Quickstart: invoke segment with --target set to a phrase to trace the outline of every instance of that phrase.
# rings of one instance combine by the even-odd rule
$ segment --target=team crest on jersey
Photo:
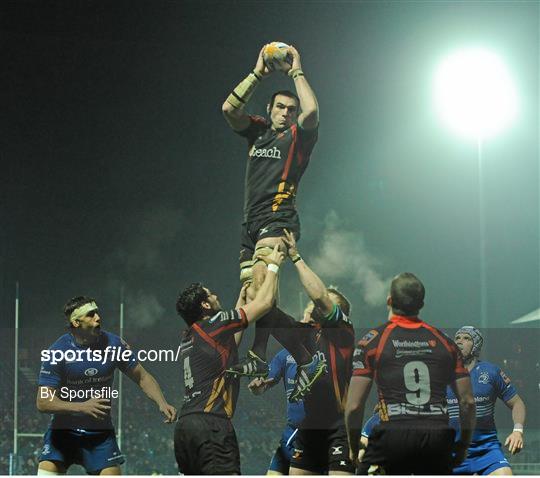
[[[500,374],[505,384],[509,385],[511,381],[509,377],[508,377],[501,369]]]
[[[481,373],[478,378],[478,382],[482,384],[488,384],[489,382],[489,376],[488,372],[485,371]]]
[[[45,455],[51,453],[50,445],[49,444],[45,444],[42,450],[42,454]]]
[[[428,341],[429,346],[434,348],[435,346],[436,348],[437,342],[437,341],[433,339],[429,340]]]
[[[359,347],[364,347],[370,343],[379,333],[377,330],[372,330],[365,334],[362,338],[358,343]]]
[[[303,454],[303,450],[295,448],[292,457],[294,459],[299,459],[301,458]]]

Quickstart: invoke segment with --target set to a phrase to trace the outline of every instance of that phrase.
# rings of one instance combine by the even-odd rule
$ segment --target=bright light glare
[[[509,125],[515,117],[517,112],[517,95],[511,77],[502,61],[493,53],[481,48],[475,48],[454,53],[442,62],[435,76],[434,98],[436,107],[440,116],[447,125],[461,135],[478,139],[486,138],[494,135]]]

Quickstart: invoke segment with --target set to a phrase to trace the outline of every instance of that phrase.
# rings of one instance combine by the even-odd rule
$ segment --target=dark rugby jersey
[[[233,335],[249,325],[242,309],[227,311],[221,311],[209,319],[196,322],[186,331],[181,344],[181,358],[183,366],[184,383],[185,387],[184,400],[180,414],[182,416],[192,413],[210,413],[229,418],[233,417],[239,390],[239,379],[224,375],[224,370],[238,361],[238,349]]]
[[[334,306],[332,313],[325,319],[311,327],[308,333],[306,345],[310,353],[319,355],[327,360],[328,373],[322,376],[314,385],[311,391],[304,399],[305,418],[301,425],[302,428],[332,428],[342,422],[349,383],[352,371],[352,357],[354,349],[354,329],[349,319],[338,306]]]
[[[417,318],[393,315],[387,323],[368,332],[358,343],[353,356],[353,375],[374,378],[378,387],[381,421],[385,422],[411,419],[431,424],[435,423],[448,424],[448,418],[446,396],[446,387],[457,379],[468,376],[468,372],[464,367],[461,354],[454,342],[437,329]]]
[[[247,138],[249,149],[245,180],[244,220],[248,222],[263,215],[270,215],[275,212],[288,209],[295,209],[295,198],[300,180],[307,166],[318,136],[318,129],[305,131],[296,124],[279,133],[273,130],[270,125],[264,118],[257,116],[250,116],[250,126],[237,134]]]

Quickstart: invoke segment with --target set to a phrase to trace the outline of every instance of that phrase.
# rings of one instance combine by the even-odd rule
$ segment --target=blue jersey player
[[[478,360],[483,342],[483,338],[479,330],[471,326],[463,326],[455,333],[455,342],[462,352],[466,368],[469,369],[476,406],[476,426],[468,452],[466,460],[453,470],[454,474],[511,475],[512,471],[509,463],[504,455],[501,444],[498,439],[494,418],[495,403],[498,397],[511,409],[514,426],[512,433],[506,438],[505,443],[511,454],[518,453],[523,447],[523,427],[526,411],[524,404],[510,380],[499,367],[491,363]],[[459,439],[459,413],[457,400],[452,390],[448,388],[448,408],[450,419],[450,423],[457,431],[456,439]]]
[[[158,407],[168,424],[176,420],[176,410],[165,399],[158,383],[138,362],[127,343],[117,336],[101,329],[101,319],[94,299],[82,296],[71,299],[64,307],[64,313],[69,323],[69,332],[63,335],[47,350],[41,352],[42,364],[38,382],[37,407],[40,412],[53,414],[52,420],[44,438],[44,444],[39,460],[38,475],[52,475],[65,474],[71,464],[79,464],[90,474],[119,475],[123,457],[118,447],[110,413],[111,398],[118,398],[118,391],[113,389],[114,372],[117,368],[133,380]]]
[[[288,475],[290,462],[294,448],[294,438],[297,432],[298,426],[304,418],[305,414],[302,401],[293,402],[287,401],[287,423],[281,437],[280,442],[271,460],[267,473],[267,475]],[[266,379],[260,378],[254,379],[249,385],[249,389],[255,394],[259,394],[283,380],[284,388],[287,398],[289,398],[295,386],[295,378],[297,370],[297,365],[293,357],[286,349],[283,349],[277,353],[271,361],[269,368],[269,374]]]

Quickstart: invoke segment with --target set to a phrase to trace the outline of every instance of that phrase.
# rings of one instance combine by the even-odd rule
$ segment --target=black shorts
[[[179,418],[175,428],[174,441],[175,455],[179,470],[183,475],[225,475],[240,474],[240,455],[236,435],[232,423],[229,419],[206,413],[194,413]]]
[[[455,432],[451,427],[423,428],[414,428],[412,424],[407,427],[390,427],[386,424],[374,426],[370,435],[366,452],[362,460],[362,470],[372,465],[378,465],[383,468],[385,474],[392,475],[407,475],[411,474],[430,475],[452,475],[452,455]]]
[[[349,458],[349,449],[346,431],[344,425],[337,428],[327,429],[299,429],[295,438],[293,455],[291,457],[290,468],[297,468],[319,474],[325,474],[329,471],[340,471],[354,473],[354,467]]]
[[[260,240],[269,237],[279,237],[284,236],[283,229],[287,229],[290,232],[294,233],[296,240],[300,240],[300,224],[298,215],[296,210],[286,210],[282,211],[278,211],[270,215],[248,221],[243,223],[241,229],[241,241],[240,262],[251,260],[255,249],[256,243]]]

